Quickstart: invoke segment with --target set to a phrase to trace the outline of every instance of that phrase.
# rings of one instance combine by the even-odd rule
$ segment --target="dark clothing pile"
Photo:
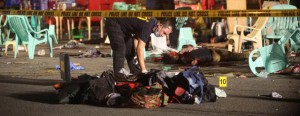
[[[137,81],[131,82],[116,82],[114,79],[114,74],[112,70],[108,70],[103,72],[100,76],[92,76],[85,74],[80,76],[69,83],[65,83],[62,87],[58,89],[58,97],[59,103],[90,103],[98,105],[109,106],[114,107],[135,106],[147,108],[155,108],[165,106],[169,103],[199,104],[205,102],[215,102],[217,97],[215,93],[215,88],[213,85],[209,84],[207,80],[197,67],[193,67],[181,72],[177,75],[171,75],[168,73],[160,70],[152,69],[149,73],[137,75]]]

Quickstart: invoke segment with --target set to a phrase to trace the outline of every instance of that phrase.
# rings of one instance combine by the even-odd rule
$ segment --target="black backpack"
[[[101,74],[100,78],[88,81],[90,86],[89,91],[88,100],[95,103],[105,104],[105,96],[111,93],[114,93],[115,91],[115,83],[116,83],[114,79],[113,78],[113,74],[114,74],[112,70],[109,70],[105,71]]]
[[[101,105],[105,104],[105,96],[111,93],[115,92],[115,82],[113,78],[113,71],[111,70],[107,70],[102,73],[101,76],[92,76],[85,74],[78,76],[78,79],[74,79],[69,83],[65,83],[63,87],[62,88],[58,90],[58,95],[57,95],[59,103],[65,104],[68,103],[74,104],[83,103],[87,102],[90,103]]]
[[[90,87],[89,85],[89,81],[97,78],[98,77],[87,75],[88,74],[79,75],[77,79],[73,79],[69,82],[67,82],[62,84],[62,88],[59,89],[58,92],[57,96],[58,100],[59,103],[64,104],[70,103],[73,104],[82,103],[87,100],[87,93]]]

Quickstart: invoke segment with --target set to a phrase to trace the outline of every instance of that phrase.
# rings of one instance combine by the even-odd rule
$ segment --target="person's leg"
[[[219,60],[222,61],[242,61],[248,59],[249,53],[251,52],[246,52],[240,53],[230,52],[226,50],[219,49],[215,49],[215,51],[219,54],[221,59]]]
[[[124,41],[125,36],[121,29],[120,25],[118,23],[111,19],[107,19],[106,22],[105,28],[110,41],[110,44],[113,51],[113,66],[114,72],[119,72],[123,67],[124,69],[125,53],[125,47],[126,49],[125,43],[125,39]]]
[[[131,35],[130,35],[126,36],[125,42],[126,44],[126,55],[125,55],[129,69],[130,69],[130,73],[135,74],[141,73],[140,72],[140,70],[137,64],[135,64],[134,59],[134,58],[136,55],[135,48],[133,43],[133,39]]]

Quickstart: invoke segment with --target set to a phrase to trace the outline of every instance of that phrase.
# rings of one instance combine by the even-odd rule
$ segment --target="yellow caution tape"
[[[269,16],[276,17],[296,16],[300,16],[300,10],[298,9],[296,10],[152,10],[130,11],[120,11],[116,10],[108,11],[58,11],[51,11],[29,10],[25,10],[27,11],[21,10],[0,10],[0,14],[3,15],[27,15],[48,16],[53,16],[74,17],[85,17],[89,16],[94,17],[271,17]]]

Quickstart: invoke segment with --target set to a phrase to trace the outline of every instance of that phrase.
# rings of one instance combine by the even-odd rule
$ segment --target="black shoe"
[[[115,81],[120,82],[129,82],[136,81],[137,80],[137,76],[135,75],[130,75],[128,76],[122,73],[114,73],[114,76],[113,77]]]

